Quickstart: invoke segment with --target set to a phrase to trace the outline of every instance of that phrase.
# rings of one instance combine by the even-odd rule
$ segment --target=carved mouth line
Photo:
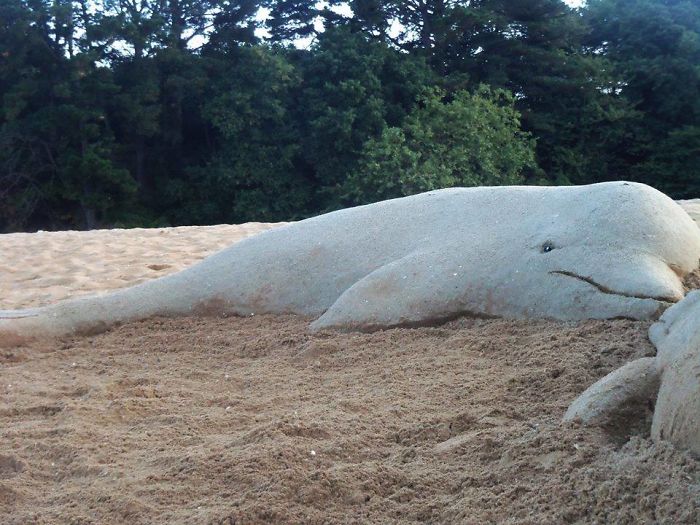
[[[643,299],[651,299],[659,302],[672,303],[676,303],[677,299],[661,296],[654,296],[630,294],[616,291],[598,283],[591,278],[579,275],[573,272],[561,270],[555,270],[548,272],[551,274],[557,274],[573,278],[584,282],[594,287],[603,294],[613,295],[630,298]]]

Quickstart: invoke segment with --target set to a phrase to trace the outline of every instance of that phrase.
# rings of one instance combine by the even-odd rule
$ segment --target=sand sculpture
[[[0,340],[100,331],[118,323],[160,315],[291,313],[317,317],[311,328],[377,329],[390,326],[437,323],[463,314],[520,318],[542,317],[567,320],[622,317],[638,319],[653,318],[683,297],[682,276],[697,268],[700,255],[700,230],[680,206],[656,190],[638,183],[615,182],[575,187],[491,187],[446,189],[333,212],[278,228],[244,240],[181,272],[105,295],[69,300],[42,308],[0,312]]]
[[[569,408],[565,415],[565,421],[578,419],[588,424],[603,424],[614,418],[629,406],[635,406],[656,396],[651,429],[652,440],[664,439],[700,455],[700,290],[688,294],[684,299],[667,310],[659,320],[650,327],[649,337],[657,349],[657,357],[649,357],[636,360],[611,373],[589,387]]]

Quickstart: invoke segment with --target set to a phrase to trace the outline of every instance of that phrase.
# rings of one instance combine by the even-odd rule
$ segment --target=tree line
[[[620,179],[646,182],[677,198],[700,196],[700,4],[695,0],[593,0],[575,10],[559,0],[364,0],[319,2],[290,0],[0,0],[0,231],[225,223],[298,219],[330,210],[447,186],[518,184],[577,184]]]

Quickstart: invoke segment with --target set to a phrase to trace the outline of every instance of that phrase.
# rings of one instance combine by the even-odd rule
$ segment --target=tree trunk
[[[184,18],[181,5],[179,0],[170,0],[171,31],[170,40],[171,40],[171,44],[175,49],[184,50],[185,44],[182,37],[185,27]]]
[[[80,204],[83,215],[84,229],[89,230],[96,229],[98,225],[97,215],[95,209],[87,204],[91,200],[90,198],[93,192],[92,182],[84,172],[85,171],[81,169],[83,180],[81,181],[82,185],[82,197],[80,201]],[[81,157],[85,158],[88,146],[86,138],[84,122],[81,126]]]
[[[84,226],[86,230],[90,230],[97,229],[99,224],[97,219],[97,215],[95,209],[87,206],[84,202],[85,201],[81,202],[82,211],[83,211]]]

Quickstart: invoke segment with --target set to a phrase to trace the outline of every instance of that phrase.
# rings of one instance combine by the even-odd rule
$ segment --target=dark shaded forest
[[[646,182],[676,198],[700,196],[700,3],[696,0],[593,0],[575,10],[559,0],[367,0],[318,2],[285,0],[0,0],[0,231],[227,223],[297,219],[335,209],[447,186],[518,184],[577,184],[619,179]]]

